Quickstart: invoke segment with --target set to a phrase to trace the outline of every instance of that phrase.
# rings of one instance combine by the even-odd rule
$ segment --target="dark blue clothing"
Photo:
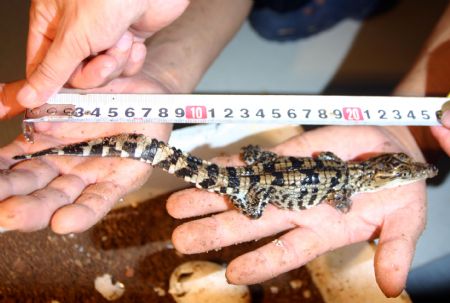
[[[250,23],[257,33],[266,39],[280,41],[291,41],[307,37],[316,34],[333,26],[340,21],[347,18],[351,18],[360,20],[384,10],[387,6],[391,6],[397,1],[391,0],[256,0],[252,11],[249,17]]]
[[[419,267],[411,271],[408,277],[407,286],[407,291],[413,300],[414,303],[435,303],[433,302],[443,303],[450,302],[450,255],[446,255],[436,260],[434,260],[429,263]]]

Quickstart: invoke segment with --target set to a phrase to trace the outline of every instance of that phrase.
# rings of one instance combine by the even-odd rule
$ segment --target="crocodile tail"
[[[151,144],[147,146],[142,156],[142,157],[146,162],[162,169],[170,174],[173,174],[187,182],[195,185],[196,187],[204,189],[211,189],[216,188],[221,185],[218,184],[219,176],[223,173],[222,169],[217,165],[194,156],[188,153],[184,153],[179,149],[169,146],[163,142],[155,140],[152,140]]]
[[[50,148],[52,149],[47,149],[34,153],[29,154],[25,154],[13,156],[13,160],[24,160],[33,158],[37,158],[42,156],[54,154],[58,154],[59,149],[55,148]]]
[[[100,138],[82,142],[60,146],[43,150],[33,153],[15,156],[12,158],[15,160],[20,160],[41,157],[47,155],[74,156],[93,157],[110,157],[137,158],[141,158],[138,154],[139,149],[138,146],[142,146],[148,140],[144,135],[136,134],[123,134],[115,136]]]
[[[160,168],[183,179],[187,182],[194,184],[198,187],[206,189],[216,186],[219,173],[219,167],[215,164],[208,162],[177,149],[169,146],[165,143],[156,139],[152,139],[142,134],[122,134],[114,136],[108,137],[47,149],[34,153],[16,156],[12,159],[19,160],[41,157],[47,155],[60,155],[73,156],[96,157],[117,157],[134,159],[139,160]]]

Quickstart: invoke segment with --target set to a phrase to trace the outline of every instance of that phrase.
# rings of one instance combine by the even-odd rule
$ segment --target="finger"
[[[34,160],[25,161],[18,164],[11,170],[2,170],[0,176],[0,200],[6,199],[8,197],[16,195],[23,195],[28,194],[38,189],[42,188],[46,185],[58,175],[59,171],[48,163],[41,159],[32,159]]]
[[[15,196],[5,201],[0,204],[0,226],[8,230],[34,231],[44,228],[48,225],[54,212],[63,205],[72,203],[81,192],[85,186],[84,182],[79,178],[73,175],[65,175],[55,179],[44,188],[39,190],[28,196]]]
[[[132,47],[129,59],[126,64],[122,74],[123,74],[123,76],[129,77],[137,74],[142,68],[144,64],[147,51],[146,46],[141,42],[135,42]]]
[[[231,208],[228,198],[214,193],[205,192],[205,191],[197,189],[187,189],[176,192],[168,198],[166,206],[168,213],[173,217],[179,219],[193,217],[224,211]]]
[[[28,77],[25,84],[18,94],[17,98],[20,104],[28,108],[36,107],[44,103],[65,84],[79,64],[90,54],[89,45],[81,43],[77,33],[72,30],[64,30],[60,29],[56,35],[54,40],[48,49],[45,56]]]
[[[77,67],[73,74],[68,82],[73,88],[87,89],[91,88],[100,87],[107,83],[110,75],[118,68],[116,60],[112,57],[106,54],[102,54],[94,57],[88,62]]]
[[[340,247],[372,238],[376,232],[378,224],[369,223],[370,221],[360,217],[357,212],[342,214],[329,205],[323,204],[310,209],[299,212],[291,211],[283,211],[271,206],[267,210],[261,219],[267,219],[266,225],[283,227],[271,233],[275,234],[296,226],[294,230],[290,231],[276,240],[252,252],[246,254],[236,259],[228,266],[227,275],[230,282],[238,284],[251,284],[263,281],[303,265],[321,254]],[[231,227],[239,231],[250,229],[253,230],[254,240],[264,235],[258,231],[259,226],[244,226],[241,230],[238,225]],[[233,240],[238,243],[242,238],[237,231]],[[354,204],[355,208],[364,206],[355,199]],[[196,246],[195,239],[186,244]],[[284,213],[281,217],[279,212]],[[209,240],[205,234],[206,241]]]
[[[419,237],[424,228],[426,212],[421,207],[418,203],[417,206],[400,209],[388,215],[383,225],[375,257],[375,273],[377,282],[386,296],[391,297],[398,296],[404,288],[414,253],[416,244]]]
[[[51,221],[51,226],[54,232],[61,234],[65,234],[73,232],[82,232],[90,228],[102,218],[124,194],[125,190],[120,186],[111,182],[104,182],[102,183],[98,183],[88,186],[73,204],[68,205],[56,211]]]
[[[118,76],[122,73],[130,57],[133,43],[133,35],[127,31],[122,36],[114,46],[109,49],[103,54],[97,56],[85,64],[76,69],[69,82],[73,87],[85,89],[97,87],[101,86]]]
[[[322,224],[315,223],[311,226],[302,226],[290,231],[277,239],[253,251],[238,257],[229,264],[227,270],[227,278],[231,283],[240,284],[253,284],[268,280],[281,274],[304,265],[321,254],[348,244],[363,240],[364,236],[360,235],[352,239],[349,236],[348,229],[345,220],[339,219],[341,215],[327,205],[323,205],[310,210],[302,211],[302,217],[312,217],[321,220]]]
[[[17,101],[17,94],[20,89],[23,85],[25,81],[17,81],[10,83],[4,84],[0,83],[0,119],[6,118],[10,118],[16,115],[24,109]]]
[[[289,211],[285,211],[277,209],[273,206],[269,205],[261,218],[257,220],[250,219],[244,215],[233,210],[209,217],[182,224],[174,230],[172,237],[173,244],[180,252],[188,254],[197,253],[218,249],[223,247],[256,239],[275,234],[295,226],[289,218]]]
[[[450,129],[440,126],[436,126],[438,127],[432,127],[430,128],[431,132],[435,138],[439,143],[439,144],[443,150],[448,154],[446,155],[450,155]]]
[[[443,113],[441,121],[444,126],[449,129],[450,129],[450,110],[447,110]]]
[[[321,238],[314,231],[298,228],[280,237],[280,238],[265,245],[254,251],[245,254],[232,261],[228,266],[226,275],[229,282],[236,284],[254,284],[268,280],[290,270],[297,268],[316,257],[320,254],[330,249],[329,243],[323,243]]]

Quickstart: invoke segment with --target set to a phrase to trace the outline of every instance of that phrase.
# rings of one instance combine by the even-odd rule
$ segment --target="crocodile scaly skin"
[[[193,184],[198,188],[228,196],[235,207],[251,218],[260,218],[267,204],[271,203],[281,208],[295,210],[306,209],[326,201],[342,211],[348,211],[351,205],[350,196],[360,192],[366,192],[405,184],[435,176],[438,172],[435,166],[425,163],[415,162],[412,158],[403,153],[382,154],[361,162],[345,162],[331,152],[322,152],[316,157],[297,157],[281,156],[252,145],[242,148],[242,158],[246,165],[235,167],[222,167],[183,152],[160,141],[138,134],[123,134],[54,148],[30,154],[13,157],[17,160],[50,155],[117,157],[131,158],[148,163]]]

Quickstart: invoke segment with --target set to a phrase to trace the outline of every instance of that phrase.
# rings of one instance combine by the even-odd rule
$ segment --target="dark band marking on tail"
[[[123,141],[122,150],[123,150],[129,154],[130,156],[134,156],[137,146],[138,145],[137,142],[131,141],[125,141],[124,143]]]
[[[95,144],[91,146],[90,150],[89,155],[102,155],[103,150],[104,148],[103,144],[99,143],[100,144]]]
[[[166,171],[168,171],[174,161],[177,162],[179,157],[176,152],[176,149],[170,148],[163,142],[159,141],[161,142],[158,142],[158,149],[160,150],[159,159],[157,159],[158,163],[153,163],[162,169]]]
[[[209,164],[205,169],[207,173],[207,178],[206,178],[198,184],[203,188],[209,188],[215,185],[216,185],[218,177],[219,172],[219,168],[218,165],[214,164]]]
[[[192,177],[194,174],[194,172],[192,168],[188,167],[184,167],[180,169],[175,171],[175,175],[178,177],[185,178],[192,178]]]
[[[159,143],[159,141],[155,139],[152,139],[150,143],[146,145],[141,155],[141,159],[143,159],[150,163],[152,162],[157,151]]]
[[[203,160],[199,158],[192,155],[188,155],[187,158],[188,163],[192,163],[197,165],[201,165],[203,164]]]
[[[183,157],[183,152],[180,150],[172,147],[173,153],[169,159],[167,160],[170,161],[171,165],[176,165],[179,160],[179,159]]]
[[[89,144],[86,142],[81,142],[83,143],[71,144],[66,146],[62,148],[62,150],[64,153],[65,154],[82,155],[83,153],[84,147],[88,146]],[[37,153],[34,154],[38,157]]]

